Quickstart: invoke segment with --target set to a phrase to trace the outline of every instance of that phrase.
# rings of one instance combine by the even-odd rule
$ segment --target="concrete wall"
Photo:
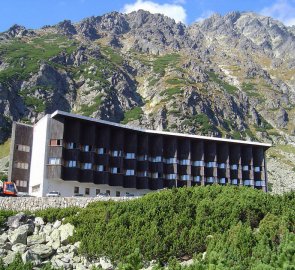
[[[49,208],[64,208],[73,206],[77,206],[82,208],[86,207],[89,203],[97,201],[110,201],[108,200],[117,201],[124,201],[131,200],[135,198],[129,197],[88,197],[90,198],[84,197],[79,198],[63,197],[54,198],[52,197],[4,197],[0,199],[0,210],[14,210],[19,212],[27,210],[32,211],[44,209]]]

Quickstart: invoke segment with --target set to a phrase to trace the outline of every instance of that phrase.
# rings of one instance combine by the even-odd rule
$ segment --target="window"
[[[250,168],[250,166],[246,165],[245,164],[242,168],[243,171],[248,171]]]
[[[106,190],[106,194],[110,195],[110,190]]]
[[[50,142],[50,146],[62,146],[62,140],[58,139],[51,139]]]
[[[226,164],[224,163],[219,163],[218,166],[219,169],[225,169],[226,168]]]
[[[61,165],[61,159],[59,158],[49,158],[49,165]]]
[[[206,165],[206,167],[210,168],[215,167],[217,167],[217,163],[215,162],[208,162]]]
[[[126,174],[125,172],[126,176],[131,176],[135,175],[135,171],[133,169],[130,169],[126,170]]]
[[[120,191],[116,191],[116,197],[120,197]]]
[[[120,168],[115,167],[111,167],[110,170],[110,171],[112,174],[116,174],[120,173]]]
[[[66,148],[69,149],[76,149],[77,148],[77,144],[72,142],[70,142],[66,144]]]
[[[90,193],[90,188],[85,188],[85,195],[89,195]]]
[[[112,152],[111,150],[111,156],[116,157],[121,157],[122,155],[122,151],[117,150],[113,150]]]
[[[83,145],[82,147],[82,151],[87,152],[93,151],[92,150],[92,146],[88,145]]]
[[[126,153],[125,158],[126,159],[135,159],[135,153]]]
[[[92,163],[82,163],[82,169],[87,170],[91,170],[92,168]]]
[[[195,166],[200,167],[204,166],[204,161],[200,160],[202,161],[193,161],[192,165]]]
[[[96,195],[100,194],[100,189],[96,189]]]
[[[180,178],[182,181],[189,181],[190,179],[190,175],[181,175]]]
[[[254,166],[254,172],[261,172],[261,168],[256,166],[255,168]]]
[[[33,192],[38,192],[40,189],[40,184],[33,186],[32,187],[32,192],[35,193]]]
[[[25,189],[28,185],[28,182],[23,180],[16,180],[15,182],[16,186],[21,187],[25,187]]]
[[[100,155],[102,155],[106,153],[106,149],[104,148],[98,148],[97,153]]]
[[[232,179],[231,182],[232,185],[238,185],[238,179]]]
[[[260,181],[255,181],[255,186],[260,187],[264,187],[265,185],[265,181],[264,181],[258,180]]]
[[[250,180],[244,180],[243,182],[244,186],[250,186],[254,183],[251,183],[254,181]]]
[[[232,164],[230,167],[231,170],[238,170],[238,165],[236,164]]]
[[[30,152],[30,146],[24,145],[19,145],[21,144],[17,145],[16,144],[16,149],[19,151],[26,152]]]
[[[176,180],[177,176],[176,174],[167,174],[166,177],[167,180]]]
[[[29,167],[29,164],[28,163],[20,162],[15,162],[14,165],[15,168],[22,169],[26,169],[26,171]]]
[[[168,159],[164,159],[164,163],[169,164],[177,164],[177,158],[166,158]]]
[[[207,183],[214,183],[215,182],[215,178],[213,177],[207,177],[206,180]]]
[[[161,176],[160,175],[158,172],[155,172],[151,173],[151,178],[156,179],[157,179]]]
[[[220,178],[219,181],[220,184],[225,184],[226,182],[226,178]]]
[[[162,162],[162,157],[161,156],[157,156],[155,157],[151,157],[150,160],[152,162],[156,162],[154,163],[161,162]]]
[[[103,165],[98,165],[97,167],[97,171],[104,172],[102,171],[106,171],[105,168],[105,166]]]
[[[148,155],[140,155],[142,156],[138,156],[138,160],[141,161],[147,161],[148,159]]]
[[[139,177],[148,177],[148,172],[146,171],[141,171],[143,172],[138,172],[137,175]]]
[[[79,194],[79,187],[74,187],[74,194]]]
[[[180,160],[179,163],[181,165],[190,165],[190,163],[191,165],[190,160],[186,159],[182,160]]]
[[[67,167],[77,167],[77,161],[73,160],[69,160],[68,162],[67,160]]]
[[[194,176],[193,179],[194,182],[201,182],[201,176]]]

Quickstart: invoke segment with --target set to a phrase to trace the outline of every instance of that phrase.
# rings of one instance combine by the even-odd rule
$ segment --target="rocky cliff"
[[[292,144],[295,140],[295,123],[293,119],[295,111],[295,57],[294,53],[295,41],[294,30],[271,18],[251,13],[232,12],[224,16],[216,14],[206,20],[187,26],[162,15],[139,11],[128,14],[112,13],[101,16],[87,18],[77,23],[65,21],[53,26],[46,26],[40,29],[32,30],[16,25],[0,35],[0,141],[4,142],[10,134],[12,120],[34,123],[44,115],[57,109],[147,128],[190,133],[265,141],[277,144]],[[293,161],[288,163],[293,168]]]

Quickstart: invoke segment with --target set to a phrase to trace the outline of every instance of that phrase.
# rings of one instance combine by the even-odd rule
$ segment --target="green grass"
[[[221,87],[227,92],[232,95],[236,93],[238,90],[238,88],[232,85],[231,85],[224,81],[219,78],[218,75],[213,72],[208,72],[208,77],[209,75],[210,80],[216,83]]]
[[[216,128],[212,124],[209,118],[206,114],[198,114],[189,117],[182,122],[182,125],[193,126],[197,126],[198,131],[199,131],[203,134],[208,134],[208,133],[216,131]]]
[[[10,151],[10,149],[11,139],[8,139],[4,144],[0,144],[0,159],[5,157],[9,155]]]
[[[33,39],[29,42],[24,42],[20,40],[16,39],[13,40],[7,44],[0,45],[0,50],[5,62],[9,64],[8,68],[1,71],[0,74],[0,82],[8,84],[12,80],[20,80],[27,79],[31,73],[36,73],[42,61],[43,62],[47,62],[51,57],[55,56],[64,51],[68,54],[72,52],[77,48],[77,44],[63,36],[53,35],[45,35],[47,36],[38,37]]]
[[[93,99],[93,104],[91,105],[86,104],[82,104],[80,109],[79,112],[81,114],[85,116],[90,116],[96,111],[97,111],[102,103],[102,94],[100,94]]]
[[[151,77],[149,78],[148,79],[148,86],[151,87],[155,86],[159,80],[160,79],[156,78]]]
[[[169,100],[175,96],[183,93],[183,90],[178,87],[172,87],[174,88],[170,88],[166,89],[160,93],[160,96],[166,96],[168,99]]]
[[[102,46],[101,49],[102,53],[107,56],[108,59],[112,62],[118,65],[122,65],[123,64],[123,60],[124,60],[122,56],[116,51],[112,48],[110,47]]]
[[[165,69],[169,66],[174,66],[178,63],[180,59],[180,55],[178,54],[168,54],[157,58],[153,63],[153,71],[156,73],[163,75],[165,74]]]
[[[134,107],[134,108],[130,110],[125,112],[124,115],[124,119],[120,122],[123,124],[127,124],[128,122],[140,119],[140,118],[143,113],[143,111],[141,107]]]

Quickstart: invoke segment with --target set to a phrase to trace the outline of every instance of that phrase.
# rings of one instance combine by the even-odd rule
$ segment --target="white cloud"
[[[272,17],[281,21],[286,25],[288,26],[295,25],[295,0],[277,0],[272,6],[266,7],[260,12],[263,15]]]
[[[160,13],[172,18],[177,22],[181,22],[186,23],[187,16],[186,11],[179,3],[177,5],[176,3],[172,4],[164,3],[166,4],[160,4],[152,1],[138,0],[135,3],[131,4],[125,4],[122,11],[125,13],[128,13],[142,9],[148,11],[152,13]]]
[[[202,21],[208,18],[214,14],[215,12],[211,10],[206,10],[208,11],[204,11],[196,20],[197,22]]]

